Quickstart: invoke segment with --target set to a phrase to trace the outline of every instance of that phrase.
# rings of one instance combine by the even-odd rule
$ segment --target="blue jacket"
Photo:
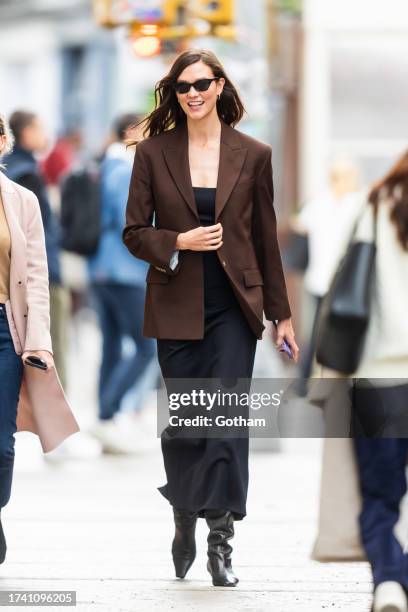
[[[88,259],[88,268],[90,280],[95,283],[112,282],[135,286],[145,287],[145,280],[148,267],[147,263],[131,255],[122,240],[122,232],[125,225],[125,214],[132,168],[132,158],[121,143],[115,143],[109,147],[101,167],[101,211],[102,233],[97,253]]]
[[[44,229],[49,273],[49,281],[53,284],[61,284],[60,259],[59,261],[60,249],[60,230],[58,222],[50,207],[46,186],[43,178],[40,172],[38,164],[32,153],[16,146],[14,150],[3,158],[3,162],[5,166],[5,174],[12,180],[18,184],[34,192],[39,201]]]

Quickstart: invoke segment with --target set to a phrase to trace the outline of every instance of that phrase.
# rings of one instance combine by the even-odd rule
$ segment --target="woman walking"
[[[355,392],[357,414],[365,431],[374,432],[380,439],[355,437],[355,447],[362,502],[362,507],[359,519],[362,542],[372,570],[374,586],[374,612],[408,612],[408,558],[405,550],[394,534],[394,527],[398,520],[400,503],[407,490],[406,469],[408,446],[408,422],[406,414],[408,403],[408,327],[406,317],[408,302],[407,280],[408,276],[408,150],[386,176],[374,186],[369,196],[370,209],[374,208],[378,217],[377,239],[376,292],[364,358],[356,374],[358,378],[369,379],[370,384]]]
[[[236,90],[216,57],[210,51],[190,50],[180,55],[166,76],[156,86],[156,108],[146,120],[146,139],[137,145],[128,203],[124,240],[131,253],[151,264],[147,276],[144,335],[157,338],[159,363],[164,380],[175,379],[251,379],[257,340],[264,330],[263,317],[278,322],[277,346],[287,340],[297,361],[298,351],[295,341],[276,233],[270,147],[234,129],[245,111]],[[230,540],[234,533],[233,522],[245,517],[248,480],[248,438],[172,437],[166,429],[162,435],[162,446],[167,482],[160,490],[173,507],[176,531],[172,551],[177,576],[183,579],[195,558],[195,529],[197,517],[204,517],[209,527],[207,566],[215,586],[235,586],[238,581],[232,570]]]
[[[67,403],[54,367],[50,334],[48,272],[43,229],[39,204],[34,194],[11,181],[0,171],[0,396],[0,510],[5,507],[10,498],[14,460],[14,435],[16,431],[27,430],[39,435],[44,452],[51,451],[67,437],[79,429]],[[11,138],[4,119],[0,114],[0,157],[11,148]],[[0,564],[4,561],[6,553],[6,541],[0,519]],[[27,364],[36,360],[42,369]]]
[[[374,588],[373,612],[408,612],[408,558],[406,552],[406,532],[402,540],[395,528],[400,518],[400,503],[407,490],[406,469],[408,446],[408,327],[407,322],[408,284],[408,150],[396,163],[385,177],[373,186],[368,196],[368,202],[357,231],[358,239],[369,241],[373,240],[373,217],[377,218],[376,241],[375,287],[372,298],[370,320],[362,360],[353,376],[356,380],[353,391],[354,439],[326,439],[324,453],[319,536],[315,545],[314,558],[326,560],[366,558],[371,566]]]

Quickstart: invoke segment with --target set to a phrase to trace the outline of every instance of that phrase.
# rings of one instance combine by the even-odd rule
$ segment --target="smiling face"
[[[221,94],[225,83],[225,79],[221,78],[211,83],[207,91],[198,91],[192,86],[188,93],[182,94],[176,93],[179,102],[188,119],[195,121],[201,120],[209,116],[213,113],[217,113],[216,105],[217,101],[217,96]],[[177,81],[193,83],[201,79],[213,79],[214,75],[210,67],[203,62],[199,61],[185,68],[182,73],[178,76]]]

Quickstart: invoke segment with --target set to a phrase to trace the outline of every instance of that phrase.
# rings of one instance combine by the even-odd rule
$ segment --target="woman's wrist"
[[[179,233],[181,234],[178,234],[175,246],[176,249],[180,250],[184,250],[185,248],[183,238],[184,234],[183,233]]]

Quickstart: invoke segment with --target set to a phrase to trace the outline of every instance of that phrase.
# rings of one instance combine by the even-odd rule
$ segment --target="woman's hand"
[[[47,364],[47,368],[48,370],[53,368],[54,366],[54,362],[53,355],[47,351],[41,350],[37,351],[27,351],[23,353],[22,358],[23,363],[25,363],[26,359],[31,356],[33,356],[41,359]]]
[[[198,251],[211,251],[219,249],[223,243],[222,239],[223,229],[221,223],[215,224],[217,225],[203,227],[203,225],[187,232],[178,235],[175,247],[176,249]]]
[[[295,334],[294,332],[291,318],[279,321],[277,325],[276,332],[276,346],[279,350],[282,346],[284,339],[289,346],[292,352],[294,362],[297,363],[299,358],[299,349],[295,341]]]

